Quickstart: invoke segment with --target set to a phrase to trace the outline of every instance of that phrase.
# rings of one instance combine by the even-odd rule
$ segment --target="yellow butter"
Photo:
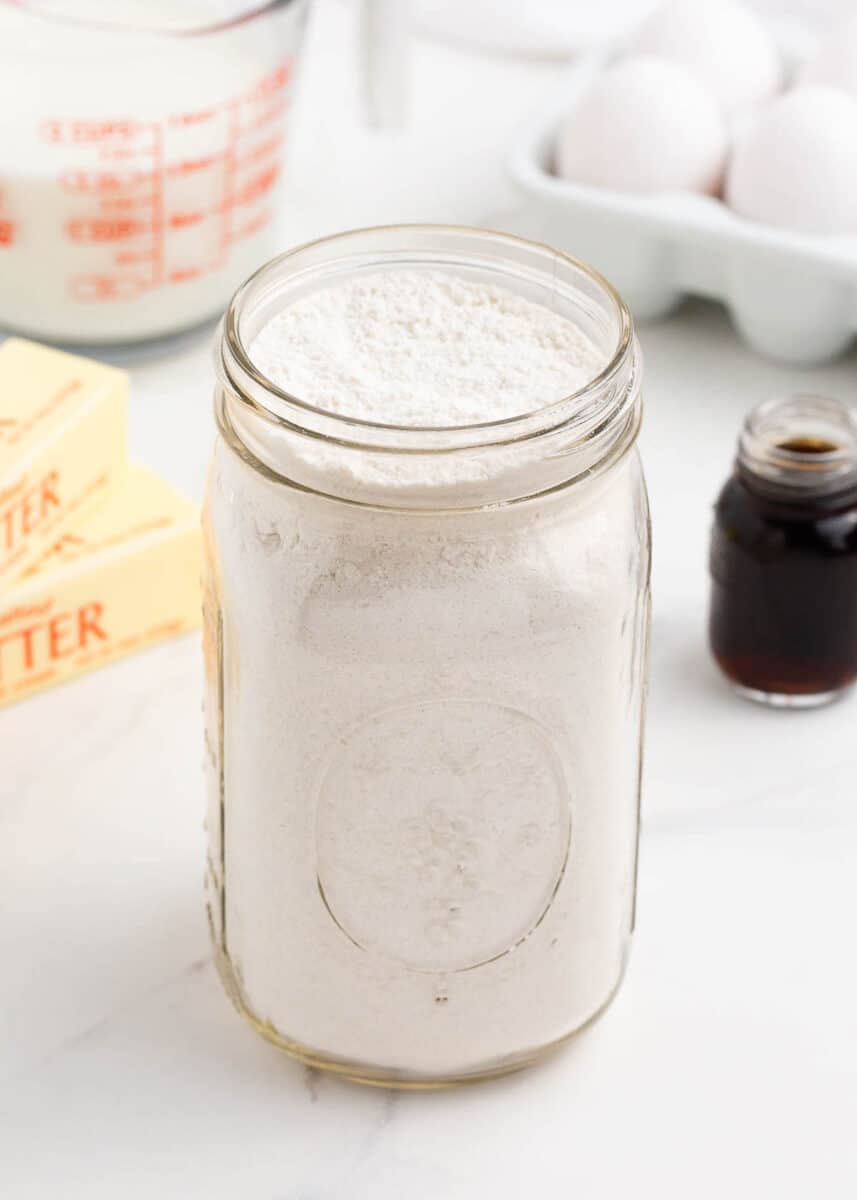
[[[133,464],[112,492],[106,505],[66,532],[27,575],[0,594],[0,706],[200,625],[201,539],[198,508],[147,469]]]
[[[126,444],[127,376],[122,370],[13,337],[0,345],[0,597],[9,583],[35,561],[62,531],[80,520],[103,500],[114,477],[123,469]]]

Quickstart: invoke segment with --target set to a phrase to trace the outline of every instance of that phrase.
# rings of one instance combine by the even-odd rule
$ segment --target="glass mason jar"
[[[546,246],[476,229],[415,226],[357,231],[302,246],[264,266],[235,295],[222,324],[215,403],[218,429],[206,501],[207,758],[210,776],[208,908],[219,971],[234,1004],[261,1034],[303,1061],[367,1082],[431,1087],[501,1073],[530,1063],[600,1014],[620,984],[633,926],[649,600],[649,522],[645,487],[635,444],[641,416],[639,352],[628,309],[607,282],[587,266]],[[597,345],[606,366],[584,388],[521,416],[470,426],[394,427],[325,411],[279,389],[256,369],[247,348],[272,315],[309,290],[402,265],[501,285],[567,316]]]

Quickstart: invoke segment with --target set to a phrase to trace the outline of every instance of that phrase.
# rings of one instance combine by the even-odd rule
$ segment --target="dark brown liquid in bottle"
[[[857,680],[857,489],[831,496],[773,496],[738,467],[717,500],[711,551],[712,599],[709,628],[712,651],[724,673],[737,684],[752,691],[785,697],[820,696],[841,690]],[[837,445],[824,439],[800,437],[777,443],[783,449],[809,456],[835,451]]]

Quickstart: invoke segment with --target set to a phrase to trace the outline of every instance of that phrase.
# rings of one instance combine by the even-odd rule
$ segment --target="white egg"
[[[727,173],[726,202],[740,214],[755,220],[802,232],[824,234],[857,233],[857,103],[841,90],[809,85],[784,94],[761,111],[736,145]]]
[[[839,26],[822,42],[817,51],[806,63],[799,73],[799,84],[819,84],[842,88],[857,99],[857,15],[843,25]]]
[[[709,88],[727,115],[731,116],[772,96],[782,85],[782,65],[773,36],[756,14],[733,0],[668,0],[646,19],[629,43],[629,53],[655,55],[683,63]]]
[[[559,126],[555,159],[557,173],[566,179],[625,192],[697,191],[715,193],[721,182],[728,142],[723,119],[713,99],[685,68],[675,63],[648,57],[622,59],[598,75]]]

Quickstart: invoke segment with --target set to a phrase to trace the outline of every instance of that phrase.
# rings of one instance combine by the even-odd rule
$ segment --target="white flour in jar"
[[[640,691],[629,678],[641,665],[641,600],[632,581],[641,514],[634,502],[636,459],[553,497],[493,511],[407,513],[358,508],[291,488],[250,468],[221,439],[212,471],[211,521],[217,546],[224,628],[225,946],[247,1007],[283,1037],[326,1057],[438,1078],[527,1055],[579,1026],[606,1002],[619,980],[630,931],[635,853]],[[308,402],[367,419],[414,425],[454,425],[528,412],[580,387],[603,367],[603,355],[566,319],[505,290],[435,273],[400,270],[312,293],[278,314],[251,344],[251,358],[272,381]],[[217,813],[209,821],[217,861]],[[328,453],[312,441],[301,454]]]
[[[295,302],[268,323],[255,338],[251,351],[255,363],[270,380],[302,399],[325,410],[370,421],[407,426],[461,426],[504,419],[532,411],[585,385],[604,364],[602,355],[569,319],[506,289],[439,273],[398,270],[355,279],[345,285],[321,289]]]

